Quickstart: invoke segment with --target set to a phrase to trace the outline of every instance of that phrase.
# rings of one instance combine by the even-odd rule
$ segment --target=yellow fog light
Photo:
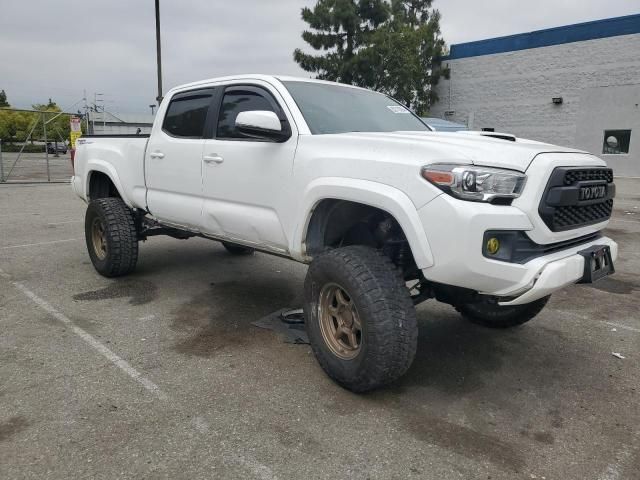
[[[500,247],[500,243],[498,239],[494,237],[491,237],[487,242],[486,248],[488,253],[492,255],[494,255],[499,251]]]

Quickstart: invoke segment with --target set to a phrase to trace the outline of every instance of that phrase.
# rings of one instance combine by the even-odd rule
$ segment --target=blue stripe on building
[[[459,44],[451,45],[449,56],[443,57],[443,60],[449,60],[516,51],[569,43],[588,40],[640,33],[640,14],[626,16],[594,21],[501,37]]]

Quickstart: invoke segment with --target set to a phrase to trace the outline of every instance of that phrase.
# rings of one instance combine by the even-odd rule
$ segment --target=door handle
[[[224,162],[224,158],[216,154],[211,154],[209,155],[205,155],[203,158],[204,162],[209,164],[214,163],[219,164]]]
[[[155,152],[150,153],[150,158],[154,158],[161,159],[165,157],[164,153],[157,151]]]

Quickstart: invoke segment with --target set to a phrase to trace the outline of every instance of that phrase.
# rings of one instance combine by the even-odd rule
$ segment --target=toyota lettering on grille
[[[607,192],[606,185],[593,185],[589,186],[584,186],[580,187],[579,192],[579,200],[582,201],[600,199],[605,197]]]

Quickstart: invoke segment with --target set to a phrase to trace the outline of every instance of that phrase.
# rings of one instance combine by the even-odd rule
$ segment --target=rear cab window
[[[214,93],[212,89],[199,90],[179,93],[173,96],[170,102],[165,115],[162,126],[162,130],[166,133],[172,136],[182,138],[192,138],[199,139],[203,138],[207,117],[213,98]]]

